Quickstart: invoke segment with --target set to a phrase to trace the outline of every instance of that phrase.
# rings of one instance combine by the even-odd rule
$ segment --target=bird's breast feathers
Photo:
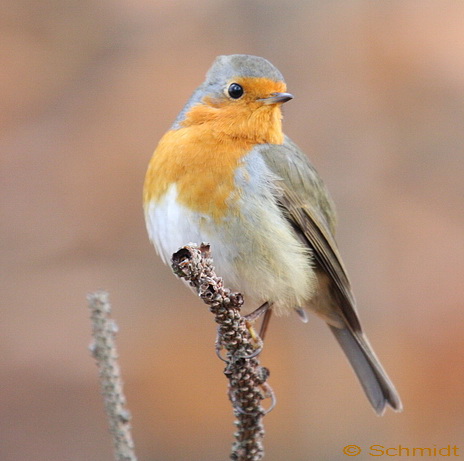
[[[277,203],[278,188],[273,184],[278,178],[270,171],[256,146],[248,154],[231,159],[221,168],[203,166],[201,171],[187,172],[192,163],[182,166],[170,161],[174,168],[169,173],[159,168],[166,159],[160,159],[148,173],[145,185],[145,215],[148,233],[158,252],[166,263],[179,247],[191,242],[199,244],[204,241],[210,243],[217,272],[230,288],[240,291],[257,303],[270,300],[275,302],[277,311],[285,312],[309,298],[316,287],[308,248],[300,243]]]

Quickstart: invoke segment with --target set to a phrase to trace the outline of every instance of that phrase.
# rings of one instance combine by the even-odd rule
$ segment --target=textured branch
[[[262,441],[264,434],[264,428],[262,424],[262,418],[270,410],[265,410],[261,405],[262,400],[271,397],[274,402],[274,396],[271,389],[266,383],[269,373],[267,369],[259,365],[258,356],[261,349],[257,349],[256,341],[251,337],[249,326],[245,317],[241,316],[240,309],[243,303],[243,296],[238,293],[231,293],[229,289],[224,288],[222,279],[215,274],[209,245],[203,243],[200,247],[189,245],[185,246],[173,255],[172,262],[172,267],[175,274],[189,282],[191,286],[195,288],[204,302],[210,306],[210,310],[215,316],[215,321],[219,324],[217,344],[216,345],[219,357],[227,363],[224,372],[229,381],[229,397],[232,403],[236,419],[235,424],[237,429],[230,459],[237,461],[258,461],[263,459],[264,453]],[[222,358],[220,354],[221,349],[226,350],[226,357]]]
[[[131,416],[126,407],[126,401],[123,391],[123,386],[120,373],[120,369],[117,360],[118,356],[116,351],[115,336],[117,329],[116,323],[110,318],[111,312],[111,306],[108,300],[108,292],[96,292],[88,295],[88,304],[91,311],[91,315],[93,334],[93,342],[90,347],[92,354],[96,360],[99,371],[101,389],[112,436],[116,461],[136,461],[130,423]]]

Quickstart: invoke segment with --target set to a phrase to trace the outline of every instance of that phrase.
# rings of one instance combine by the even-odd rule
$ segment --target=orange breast
[[[168,131],[161,140],[150,162],[144,183],[144,202],[157,201],[163,196],[171,185],[175,184],[177,188],[177,197],[180,203],[192,210],[206,214],[216,219],[223,217],[241,193],[235,187],[234,179],[236,169],[240,166],[241,160],[256,144],[265,143],[281,144],[284,140],[281,125],[281,113],[279,105],[265,106],[247,101],[218,103],[205,98],[204,103],[192,107],[179,129]],[[255,79],[255,87],[260,84],[259,90],[265,94],[284,88],[282,84],[269,81],[265,79]]]
[[[241,159],[252,147],[249,142],[240,142],[234,141],[218,143],[214,137],[210,136],[208,128],[203,126],[194,126],[168,131],[161,140],[150,162],[145,180],[144,191],[144,202],[160,200],[171,184],[176,184],[179,202],[192,210],[207,214],[217,219],[225,214],[229,202],[233,201],[234,193],[234,179],[235,171]]]

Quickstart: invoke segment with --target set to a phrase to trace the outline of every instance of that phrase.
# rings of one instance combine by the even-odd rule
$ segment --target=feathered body
[[[257,307],[267,301],[277,314],[285,314],[304,307],[316,313],[327,322],[350,360],[375,410],[381,414],[387,403],[399,411],[401,405],[397,393],[374,354],[361,330],[350,285],[334,239],[335,217],[334,207],[325,186],[305,155],[282,131],[280,104],[290,99],[281,73],[265,59],[246,55],[219,56],[206,76],[206,80],[195,92],[179,115],[171,129],[162,138],[149,165],[144,186],[144,210],[149,236],[161,257],[167,263],[178,248],[190,242],[209,242],[211,246],[217,273],[223,277],[227,286],[244,294],[248,306]],[[244,94],[227,90],[237,84]]]

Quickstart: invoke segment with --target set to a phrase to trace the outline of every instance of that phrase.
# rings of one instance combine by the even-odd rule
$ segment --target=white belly
[[[226,286],[234,291],[240,291],[245,297],[247,310],[252,310],[265,301],[274,302],[276,313],[289,312],[294,307],[304,305],[311,297],[315,289],[316,281],[308,248],[301,244],[276,204],[276,199],[269,186],[269,178],[261,172],[252,169],[237,178],[243,193],[237,203],[238,211],[217,221],[205,215],[188,209],[177,201],[176,185],[172,185],[159,202],[146,204],[145,213],[147,228],[150,238],[165,263],[169,263],[173,253],[186,244],[206,242],[210,244],[217,275],[223,278]]]

